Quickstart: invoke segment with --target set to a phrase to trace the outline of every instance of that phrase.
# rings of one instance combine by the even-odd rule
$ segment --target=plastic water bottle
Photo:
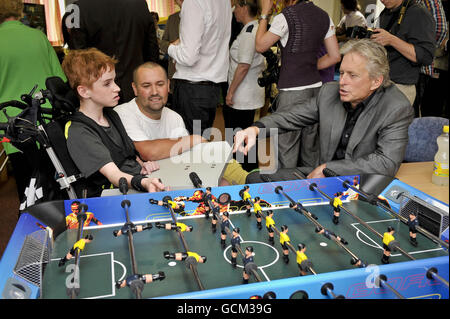
[[[432,183],[442,186],[449,186],[449,126],[445,125],[443,128],[443,133],[437,138],[438,150],[435,156],[434,161],[434,168],[432,178]]]

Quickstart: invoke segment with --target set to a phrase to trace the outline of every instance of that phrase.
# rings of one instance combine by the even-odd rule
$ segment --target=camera
[[[375,32],[373,32],[373,30],[369,28],[358,26],[354,26],[352,29],[349,37],[353,39],[357,39],[370,38]]]
[[[261,87],[265,87],[278,82],[280,70],[278,63],[278,59],[277,55],[273,53],[274,52],[270,49],[261,54],[266,58],[267,64],[267,69],[262,72],[262,76],[257,80],[259,86]]]

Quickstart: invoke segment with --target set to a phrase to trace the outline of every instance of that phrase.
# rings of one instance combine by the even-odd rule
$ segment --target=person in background
[[[360,11],[360,9],[357,0],[341,0],[341,8],[344,14],[344,15],[338,24],[336,28],[336,32],[337,38],[339,42],[345,42],[351,34],[353,27],[357,26],[367,28],[367,24],[366,20],[364,16]]]
[[[173,42],[179,38],[180,13],[179,10],[168,17],[164,31],[163,35],[160,41],[160,49],[163,54],[166,55],[168,54],[168,48],[171,42]],[[168,106],[171,107],[172,103],[172,95],[173,91],[174,81],[172,81],[173,76],[176,70],[176,65],[174,60],[170,57],[168,57],[168,67],[167,71],[168,75],[168,79],[170,80],[170,86]],[[174,0],[181,9],[183,0]]]
[[[173,77],[174,82],[173,104],[177,113],[181,115],[190,134],[202,134],[206,129],[211,128],[215,118],[216,110],[220,100],[221,90],[221,82],[226,82],[229,63],[229,52],[228,48],[231,31],[231,22],[232,16],[230,0],[216,0],[212,1],[196,0],[184,0],[180,15],[180,38],[169,45],[168,54],[176,63],[176,71]],[[195,126],[201,132],[194,132],[194,120],[200,120],[200,127]]]
[[[431,65],[425,65],[421,66],[418,83],[416,85],[417,95],[413,105],[416,117],[425,116],[448,117],[444,110],[444,105],[446,96],[448,100],[448,91],[446,87],[448,84],[448,56],[447,45],[449,36],[448,27],[448,23],[443,4],[440,0],[419,0],[428,10],[434,18],[436,34],[436,45],[435,56]]]
[[[156,34],[158,40],[161,40],[164,32],[164,30],[160,29],[159,24],[159,14],[155,11],[150,12],[150,13],[154,21],[154,23]]]
[[[282,12],[273,18],[270,28],[268,29],[269,17],[274,3],[270,0],[262,0],[260,20],[256,37],[256,50],[261,53],[265,52],[279,41],[281,45],[281,66],[279,78],[277,85],[279,92],[276,103],[276,113],[290,112],[297,108],[301,107],[302,103],[317,94],[322,84],[319,70],[333,65],[340,61],[340,55],[333,22],[327,13],[309,1],[299,0],[284,0],[285,7]],[[298,130],[286,133],[279,137],[278,144],[278,168],[291,168],[300,165],[313,166],[318,157],[318,144],[317,125],[312,125]],[[318,58],[318,51],[323,44],[326,49],[326,54]]]
[[[413,105],[416,95],[416,84],[419,79],[420,69],[421,65],[431,65],[434,55],[436,38],[435,23],[429,11],[417,2],[413,0],[381,0],[385,7],[379,16],[380,28],[376,28],[371,36],[372,40],[386,47],[390,65],[390,78],[394,82]]]
[[[22,0],[1,0],[0,5],[0,103],[12,100],[21,100],[21,95],[30,92],[36,84],[37,86],[36,92],[45,88],[45,82],[48,77],[57,76],[66,81],[66,77],[62,69],[55,51],[46,36],[42,31],[28,27],[20,22],[24,6]],[[16,183],[19,200],[22,202],[26,188],[29,184],[34,165],[29,160],[27,156],[9,143],[2,143],[11,164]],[[12,107],[4,109],[9,117],[18,115],[22,110]],[[0,122],[7,122],[3,110],[0,114]],[[51,108],[51,104],[47,103],[43,107]]]
[[[117,82],[120,88],[120,103],[126,103],[135,97],[131,85],[134,68],[147,61],[159,62],[159,50],[154,21],[150,13],[146,0],[77,0],[79,10],[80,24],[79,28],[72,28],[71,33],[73,49],[85,49],[94,47],[108,55],[116,58],[118,62],[116,66]]]
[[[244,25],[242,30],[233,43],[230,49],[230,67],[228,73],[228,91],[226,95],[226,103],[223,108],[223,112],[225,128],[230,128],[234,130],[248,127],[253,123],[256,110],[264,106],[265,100],[265,88],[258,85],[258,79],[261,75],[265,67],[265,60],[263,56],[255,50],[255,37],[258,26],[258,22],[256,18],[258,13],[258,6],[256,0],[237,0],[234,12],[235,19]],[[249,171],[258,167],[257,155],[250,157],[245,157],[242,164],[243,168]]]

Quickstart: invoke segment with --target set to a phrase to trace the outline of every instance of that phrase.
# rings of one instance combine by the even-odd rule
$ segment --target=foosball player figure
[[[382,239],[384,251],[383,254],[381,261],[384,265],[389,263],[389,258],[391,254],[391,249],[390,245],[395,239],[396,238],[392,235],[395,233],[395,229],[391,226],[390,225],[387,229],[387,230],[388,231],[383,234],[383,241]]]
[[[133,282],[138,280],[145,284],[153,282],[159,280],[164,280],[165,278],[165,273],[163,272],[159,272],[156,274],[146,274],[142,275],[140,274],[136,274],[128,276],[125,280],[122,280],[116,281],[115,285],[116,289],[124,288],[126,286],[130,286]]]
[[[159,229],[174,230],[178,230],[182,232],[192,232],[193,230],[193,226],[189,225],[189,226],[185,224],[180,222],[172,223],[166,223],[164,224],[159,222],[155,222],[155,227]]]
[[[153,199],[149,199],[149,203],[157,205],[167,207],[170,205],[174,212],[182,215],[184,214],[185,204],[183,201],[173,201],[169,198],[171,197],[164,197],[163,200],[158,200],[160,201]]]
[[[195,259],[197,263],[206,263],[207,259],[207,257],[205,256],[201,256],[198,254],[194,252],[187,252],[171,253],[165,250],[163,254],[165,259],[173,259],[179,261],[184,261],[188,258],[190,257]]]
[[[211,222],[212,232],[215,233],[216,231],[217,224],[218,218],[220,215],[220,206],[218,202],[214,200],[212,202],[213,206],[212,213],[212,218]],[[209,208],[209,205],[208,206]]]
[[[324,236],[328,239],[331,240],[333,236],[334,237],[343,244],[348,246],[348,242],[343,238],[338,236],[333,232],[327,229],[322,228],[317,226],[315,229],[315,232]]]
[[[210,206],[209,205],[209,201],[213,200],[212,199],[211,187],[206,187],[206,190],[204,194],[203,195],[203,200],[205,211],[205,218],[208,219],[209,217]]]
[[[359,268],[365,268],[369,265],[367,263],[359,259],[352,258],[351,263],[353,265]]]
[[[297,253],[296,251],[297,256],[296,260],[300,271],[300,276],[304,276],[307,275],[307,272],[310,264],[308,258],[305,253],[306,249],[306,245],[303,243],[299,243]]]
[[[255,197],[253,207],[254,205],[254,211],[257,221],[257,227],[260,231],[262,228],[262,223],[261,225],[262,217],[262,209],[260,205],[260,201],[261,201],[260,197]]]
[[[417,228],[415,227],[419,226],[419,222],[417,217],[417,213],[411,211],[409,214],[407,223],[409,228],[410,242],[414,247],[417,247],[418,245],[417,238],[416,240],[417,234]]]
[[[271,227],[276,225],[274,221],[273,218],[274,213],[273,210],[269,210],[267,211],[266,222],[266,226],[269,236],[268,240],[271,245],[274,245],[274,229]]]
[[[231,245],[231,261],[233,268],[236,268],[237,262],[236,260],[238,251],[237,248],[238,245],[240,248],[241,238],[239,234],[240,233],[240,229],[239,227],[235,227],[232,232]]]
[[[115,230],[113,231],[113,235],[116,237],[118,237],[122,235],[126,235],[130,230],[133,233],[140,232],[148,229],[152,229],[152,224],[150,223],[145,224],[141,225],[134,225],[132,222],[128,223],[128,222],[124,224],[124,226],[119,230]]]
[[[80,252],[84,250],[86,244],[91,242],[93,240],[93,236],[94,235],[91,234],[87,235],[83,238],[79,240],[75,243],[67,254],[62,258],[60,260],[58,264],[59,267],[64,266],[67,261],[71,259],[75,256],[77,250]]]
[[[247,246],[244,253],[243,262],[244,267],[243,274],[243,284],[248,284],[251,273],[248,273],[246,269],[246,266],[251,263],[254,263],[254,250],[252,246]]]
[[[226,246],[226,242],[227,234],[226,230],[227,228],[230,229],[231,227],[229,218],[229,214],[226,210],[222,215],[221,232],[221,247],[224,249]]]
[[[244,187],[239,193],[246,205],[246,213],[249,218],[251,215],[251,211],[250,213],[251,206],[250,202],[251,200],[251,196],[249,193],[249,187],[250,186],[246,185]]]
[[[332,200],[333,212],[333,223],[337,225],[339,223],[340,209],[340,208],[342,205],[343,204],[341,199],[343,195],[343,193],[341,192],[337,192],[335,195],[334,199]]]
[[[282,247],[283,253],[283,259],[286,264],[289,263],[289,250],[287,245],[290,241],[290,239],[288,235],[287,236],[288,231],[288,227],[287,225],[283,225],[282,227],[281,225],[280,239],[280,243]]]

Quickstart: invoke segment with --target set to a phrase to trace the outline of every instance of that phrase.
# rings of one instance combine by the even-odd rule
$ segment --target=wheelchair
[[[36,92],[37,85],[30,92],[21,96],[21,101],[12,100],[0,104],[0,112],[3,112],[7,120],[7,123],[0,123],[0,141],[10,143],[25,154],[33,167],[33,174],[24,201],[21,205],[20,211],[39,202],[63,199],[86,198],[85,179],[72,160],[67,149],[64,133],[64,126],[68,119],[79,107],[79,100],[75,93],[68,84],[58,77],[48,77],[45,83],[47,89]],[[22,111],[17,116],[9,117],[5,108],[10,106],[18,108]],[[42,107],[48,100],[52,108]],[[39,191],[40,195],[36,197],[37,187],[42,187]]]

